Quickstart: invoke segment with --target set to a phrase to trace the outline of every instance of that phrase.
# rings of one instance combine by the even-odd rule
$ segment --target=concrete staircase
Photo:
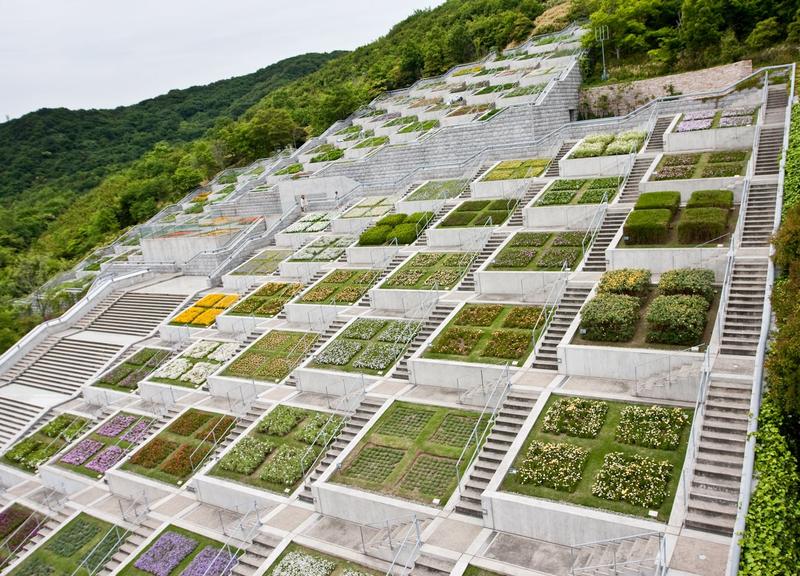
[[[546,183],[534,182],[528,188],[526,192],[520,200],[506,225],[509,226],[524,226],[524,221],[523,212],[525,208],[542,189]]]
[[[300,500],[313,504],[314,500],[311,484],[317,480],[361,430],[384,403],[382,399],[365,396],[352,415],[348,417],[347,422],[336,439],[330,445],[323,458],[311,472],[305,481],[302,491],[297,495]]]
[[[244,548],[244,554],[240,555],[236,564],[230,573],[237,576],[251,576],[257,572],[280,542],[279,538],[270,534],[262,532],[257,532],[251,543]]]
[[[17,399],[12,399],[0,397],[0,450],[8,442],[37,419],[42,411],[42,407],[21,401]]]
[[[434,216],[420,235],[412,245],[418,247],[422,247],[427,246],[428,239],[427,230],[434,226],[453,208],[452,204],[445,202],[439,210],[434,215]]]
[[[523,424],[536,402],[536,397],[516,391],[510,390],[498,412],[490,434],[487,437],[456,505],[455,510],[460,513],[482,518],[483,512],[481,501],[481,495],[488,485],[500,463],[507,453]]]
[[[752,383],[751,378],[739,376],[714,376],[713,372],[708,391],[704,416],[689,496],[687,515],[685,521],[686,527],[727,535],[732,535],[738,507],[738,501],[747,431]]]
[[[629,212],[626,208],[622,210],[608,210],[605,215],[603,222],[595,237],[594,241],[583,265],[582,271],[587,272],[606,272],[606,262],[605,251],[608,247],[627,217]]]
[[[98,573],[98,576],[107,576],[122,565],[128,562],[139,546],[147,540],[161,525],[160,521],[146,516],[141,523],[135,525],[126,538],[118,550],[108,561]]]
[[[741,247],[756,247],[768,245],[772,234],[774,224],[777,195],[777,182],[753,182],[750,186],[744,217],[741,243]]]
[[[408,360],[413,354],[428,338],[434,331],[447,317],[455,307],[455,303],[440,301],[433,309],[430,316],[424,320],[417,335],[409,344],[404,354],[398,362],[397,365],[391,375],[392,378],[404,380],[409,380],[408,364]]]
[[[779,171],[780,156],[783,143],[784,131],[783,125],[762,128],[758,142],[754,174],[755,176],[770,175],[777,175]]]
[[[663,136],[666,130],[674,118],[674,115],[670,116],[664,116],[657,119],[647,145],[645,149],[645,153],[657,153],[663,151]]]
[[[19,550],[17,555],[21,556],[33,549],[52,533],[62,527],[69,515],[62,509],[49,511],[47,517],[32,537],[28,539],[25,545]]]
[[[466,199],[471,197],[471,188],[470,184],[480,179],[494,164],[494,162],[487,162],[482,164],[478,170],[475,174],[470,180],[468,185],[466,185],[462,191],[457,197],[459,199]]]
[[[480,266],[493,254],[506,238],[506,234],[495,230],[491,234],[481,250],[474,259],[469,269],[457,287],[457,291],[475,291],[475,273]]]
[[[161,322],[172,314],[187,298],[183,295],[159,294],[128,292],[120,296],[103,309],[97,310],[81,320],[76,327],[84,328],[88,330],[137,336],[145,336],[152,332]]]
[[[564,157],[570,149],[574,146],[577,141],[564,141],[552,161],[543,175],[543,177],[552,178],[557,178],[560,174],[558,161]]]
[[[640,536],[628,537],[577,546],[569,574],[576,576],[608,576],[612,575],[629,576],[655,576],[660,573],[657,564],[660,551],[660,542],[657,534],[644,534]]]
[[[771,124],[784,123],[785,119],[785,111],[788,104],[788,96],[786,84],[771,85],[768,90],[768,94],[766,107],[765,124]]]
[[[753,259],[737,258],[734,263],[729,299],[725,313],[720,349],[720,354],[755,356],[761,330],[762,318],[766,289],[768,262],[767,258]]]
[[[589,286],[567,285],[559,301],[555,312],[543,335],[539,349],[532,364],[533,368],[549,370],[558,370],[557,348],[575,317],[579,312],[591,290]]]
[[[397,254],[389,263],[379,275],[372,286],[376,286],[391,273],[399,267],[408,257],[404,255]],[[356,305],[360,307],[371,307],[371,300],[369,292],[368,290],[361,298]]]
[[[618,202],[623,204],[628,203],[635,203],[640,195],[639,184],[647,171],[654,160],[654,156],[646,155],[638,155],[635,160],[630,172],[628,178],[624,187],[620,194]]]

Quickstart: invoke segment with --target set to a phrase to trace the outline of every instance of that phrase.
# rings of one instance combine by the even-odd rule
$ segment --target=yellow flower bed
[[[222,313],[223,309],[215,308],[204,309],[203,313],[196,317],[192,322],[192,324],[206,326],[210,326],[215,320],[218,315]]]
[[[190,323],[207,309],[193,306],[185,310],[175,317],[173,321],[175,323],[186,324]]]
[[[224,309],[230,306],[238,300],[238,295],[226,295],[214,304],[214,308]]]
[[[217,316],[238,300],[239,296],[235,294],[213,293],[203,297],[191,307],[178,314],[170,323],[174,325],[187,325],[203,327],[207,327],[214,323]]]
[[[214,293],[213,294],[209,294],[201,298],[195,305],[199,307],[208,308],[213,306],[225,296],[224,294]]]

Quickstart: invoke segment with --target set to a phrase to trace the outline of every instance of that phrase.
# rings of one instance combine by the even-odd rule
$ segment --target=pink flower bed
[[[102,452],[95,458],[86,465],[87,469],[100,473],[104,473],[121,459],[125,453],[122,449],[116,446],[111,446]]]
[[[102,443],[91,439],[87,439],[82,441],[73,449],[60,459],[61,462],[77,466],[81,465],[103,447]]]

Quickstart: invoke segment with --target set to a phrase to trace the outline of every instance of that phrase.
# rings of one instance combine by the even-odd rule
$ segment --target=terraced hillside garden
[[[746,175],[747,165],[751,155],[751,150],[730,150],[726,151],[674,154],[663,155],[650,179],[654,181],[734,177]]]
[[[281,233],[316,233],[325,231],[329,227],[331,222],[336,216],[334,213],[326,212],[316,212],[305,215],[284,229]]]
[[[300,483],[303,477],[313,468],[320,453],[341,431],[343,418],[338,415],[281,404],[275,407],[257,424],[255,429],[235,444],[220,460],[211,471],[211,475],[232,480],[258,488],[285,494],[291,493]]]
[[[261,252],[237,268],[231,273],[234,275],[271,275],[278,269],[279,263],[287,258],[292,254],[292,250],[270,249],[266,249]]]
[[[80,576],[86,576],[100,572],[104,566],[118,550],[124,541],[120,538],[127,532],[124,528],[116,527],[112,524],[85,513],[81,513],[65,525],[9,573],[14,576],[44,576],[62,574],[74,574]]]
[[[416,321],[373,318],[359,318],[350,324],[314,358],[308,367],[339,371],[360,373],[379,376],[385,375],[405,351],[408,344],[416,335],[420,327],[420,323]]]
[[[270,318],[275,316],[283,309],[284,305],[303,289],[303,285],[298,283],[270,282],[265,284],[229,311],[226,315],[241,316],[249,316],[265,318]]]
[[[442,200],[456,198],[461,192],[466,184],[465,180],[434,180],[426,182],[422,185],[412,191],[408,196],[403,199],[406,201],[421,201]]]
[[[382,217],[391,212],[394,207],[394,202],[391,197],[385,196],[363,198],[340,217],[345,218],[370,218],[374,217],[378,218]]]
[[[471,200],[463,202],[447,215],[437,227],[441,228],[497,226],[502,225],[511,215],[517,206],[518,200],[514,199],[499,199],[495,200]]]
[[[504,304],[465,304],[448,323],[423,353],[424,358],[474,363],[522,365],[530,354],[543,329],[541,318],[543,316],[541,307]]]
[[[132,393],[137,390],[139,382],[144,379],[156,369],[170,356],[170,352],[164,349],[147,347],[139,350],[134,354],[118,364],[113,368],[105,373],[95,382],[93,386],[114,390],[119,392]]]
[[[538,177],[543,173],[551,161],[547,159],[526,159],[524,160],[508,160],[500,162],[491,169],[486,175],[481,178],[482,181],[492,181],[505,180],[528,179]]]
[[[284,379],[292,370],[298,366],[318,338],[318,334],[307,332],[298,332],[282,330],[272,330],[255,342],[229,364],[221,375],[270,382],[278,382]]]
[[[645,404],[635,404],[557,395],[550,397],[501,486],[504,491],[596,508],[637,516],[648,517],[651,510],[657,512],[657,520],[664,522],[668,520],[680,478],[691,426],[692,411],[687,409]]]
[[[265,573],[265,576],[284,576],[307,575],[314,576],[318,575],[331,576],[381,576],[383,572],[376,571],[337,557],[328,555],[302,546],[293,542],[289,544]]]
[[[2,462],[9,465],[27,472],[35,472],[42,463],[47,461],[60,452],[79,436],[85,432],[90,423],[88,419],[67,413],[63,413],[37,429],[30,435],[14,444],[2,457]]]
[[[361,269],[336,269],[322,278],[297,299],[298,304],[339,304],[350,305],[358,301],[376,281],[380,274],[381,270]]]
[[[413,243],[427,227],[434,216],[432,212],[418,212],[410,214],[391,214],[382,218],[360,235],[358,245],[362,246],[401,245],[407,245]]]
[[[580,179],[557,179],[537,199],[532,206],[576,205],[589,204],[598,204],[604,201],[610,202],[615,198],[622,181],[617,177],[608,178]]]
[[[235,419],[231,416],[191,408],[183,413],[168,426],[137,451],[122,465],[122,469],[173,485],[181,485],[199,468],[218,443],[225,439],[235,424]]]
[[[381,284],[380,289],[429,290],[448,290],[454,288],[461,280],[471,265],[475,257],[475,253],[455,252],[422,252],[415,255]]]
[[[436,506],[444,506],[457,486],[456,464],[463,451],[464,455],[460,465],[465,468],[476,448],[470,437],[479,421],[480,416],[477,412],[395,401],[385,412],[348,456],[332,478],[332,482]],[[485,419],[481,424],[481,430],[488,424]]]
[[[293,254],[289,261],[296,262],[310,261],[319,262],[329,262],[339,259],[345,252],[345,248],[353,244],[355,238],[348,235],[332,235],[321,237],[313,241]]]
[[[570,269],[576,268],[582,260],[584,255],[584,243],[586,239],[586,233],[582,231],[571,231],[554,233],[544,232],[518,232],[511,239],[490,262],[487,267],[486,271],[560,271],[565,264]]]
[[[200,340],[194,344],[180,355],[151,374],[149,381],[190,388],[199,388],[206,383],[208,376],[233,357],[238,349],[238,342],[226,342],[211,340]]]
[[[629,154],[637,152],[641,149],[647,136],[646,132],[632,131],[626,131],[615,134],[603,133],[588,135],[572,150],[567,158],[572,159],[589,158]]]
[[[212,293],[204,296],[188,308],[182,311],[170,320],[170,325],[179,326],[185,326],[201,328],[206,328],[214,324],[216,317],[229,307],[235,303],[239,298],[237,294]]]

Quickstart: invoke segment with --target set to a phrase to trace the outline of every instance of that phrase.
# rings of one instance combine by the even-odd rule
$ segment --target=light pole
[[[599,25],[595,30],[595,40],[600,42],[601,46],[602,59],[603,65],[603,70],[601,78],[604,81],[608,79],[608,75],[606,65],[604,46],[604,42],[609,39],[609,29],[607,25]]]

